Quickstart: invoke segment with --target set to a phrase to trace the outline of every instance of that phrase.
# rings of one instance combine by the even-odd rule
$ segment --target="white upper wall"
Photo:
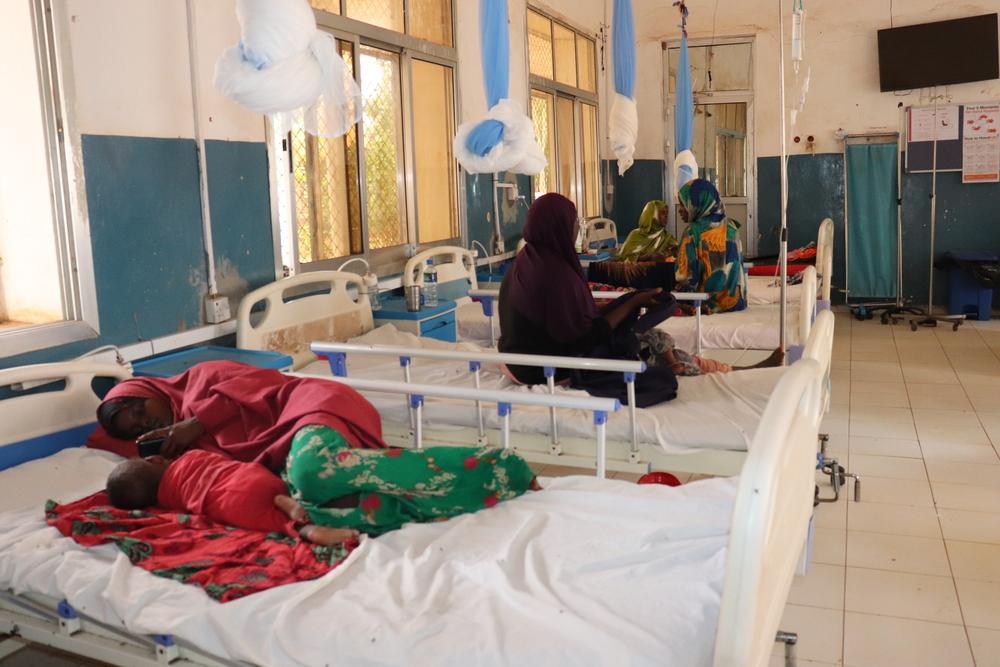
[[[889,0],[843,0],[839,2],[806,2],[805,53],[800,78],[810,69],[810,84],[805,106],[794,129],[789,123],[789,153],[805,152],[805,136],[814,135],[817,152],[842,152],[842,145],[833,134],[839,127],[849,132],[898,129],[899,106],[927,104],[933,91],[925,90],[903,95],[879,92],[876,30],[890,27]],[[689,1],[690,15],[688,29],[690,39],[709,38],[716,37],[755,35],[755,115],[756,151],[761,157],[780,154],[780,129],[778,73],[778,3],[771,0],[719,0],[717,5],[706,0]],[[677,10],[662,0],[633,0],[638,44],[638,74],[637,95],[640,129],[636,158],[663,159],[664,155],[664,86],[662,41],[680,39]],[[893,4],[893,26],[900,26],[995,12],[1000,8],[1000,0],[971,0],[961,3],[942,3],[937,0],[908,0]],[[1000,99],[1000,80],[941,87],[935,91],[958,103]],[[786,62],[786,108],[796,106],[800,92],[790,62]],[[791,0],[784,0],[786,57],[790,57],[790,22]],[[790,141],[796,134],[804,138],[798,146]]]
[[[62,36],[68,35],[72,63],[66,90],[67,101],[79,133],[169,138],[193,137],[194,129],[187,33],[186,3],[182,0],[65,0],[59,4]],[[239,40],[239,28],[235,13],[235,0],[196,0],[194,4],[199,62],[198,72],[202,114],[202,132],[206,139],[264,141],[264,121],[262,116],[244,110],[215,91],[213,84],[215,62],[224,49]]]

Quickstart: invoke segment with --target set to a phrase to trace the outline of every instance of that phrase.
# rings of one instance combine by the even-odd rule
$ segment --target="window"
[[[548,167],[533,179],[535,196],[550,192],[558,192],[574,200],[582,217],[601,216],[601,201],[599,187],[599,140],[597,94],[596,47],[594,39],[534,9],[529,9],[527,18],[529,71],[531,84],[531,115],[538,140],[548,159]]]
[[[69,194],[75,191],[75,175],[66,144],[76,140],[66,122],[62,105],[59,67],[62,39],[57,42],[51,7],[47,0],[33,0],[0,4],[0,20],[12,33],[0,46],[0,56],[5,64],[5,101],[0,107],[0,126],[8,129],[0,138],[0,155],[17,157],[0,163],[0,357],[97,336],[98,325],[89,238],[81,210],[86,204]]]
[[[312,0],[313,7],[334,16],[318,14],[320,26],[336,36],[338,51],[358,81],[363,100],[363,120],[344,136],[332,140],[307,134],[300,126],[279,134],[272,131],[272,151],[281,152],[274,164],[289,165],[289,174],[275,174],[283,263],[298,270],[333,268],[349,256],[365,256],[384,274],[402,268],[405,246],[453,241],[460,236],[458,168],[451,149],[455,128],[455,53],[452,47],[452,2],[445,0]],[[373,26],[358,30],[356,20]]]
[[[741,222],[741,236],[746,253],[752,257],[756,252],[756,223],[754,218],[755,192],[747,185],[753,158],[752,114],[753,100],[752,60],[753,44],[749,41],[729,39],[718,43],[700,43],[694,40],[688,47],[695,106],[692,139],[692,151],[698,160],[700,177],[712,181],[719,190],[728,216]],[[673,137],[673,113],[679,51],[678,44],[669,44],[666,53],[665,82],[669,95],[667,102],[670,120],[666,129],[668,137]],[[673,212],[675,226],[678,216]]]

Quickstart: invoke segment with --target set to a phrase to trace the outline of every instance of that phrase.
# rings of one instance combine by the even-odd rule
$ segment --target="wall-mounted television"
[[[907,90],[935,86],[995,79],[1000,78],[1000,48],[998,44],[998,13],[959,19],[878,30],[879,71],[881,91]]]

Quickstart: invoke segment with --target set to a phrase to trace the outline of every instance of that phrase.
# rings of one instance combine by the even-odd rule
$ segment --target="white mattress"
[[[751,349],[772,350],[778,348],[780,343],[780,305],[774,304],[751,306],[741,311],[702,316],[702,345],[704,349]],[[679,348],[692,351],[696,348],[696,317],[670,317],[656,327],[670,333]],[[799,345],[799,307],[787,308],[787,329],[788,345]]]
[[[638,442],[659,445],[668,453],[677,454],[699,449],[747,450],[768,399],[782,372],[782,367],[679,378],[678,398],[637,412]],[[473,385],[465,362],[448,362],[414,359],[411,369],[411,381],[419,383]],[[445,426],[475,427],[476,415],[469,402],[428,399],[424,409],[425,423],[434,428]],[[402,380],[402,373],[397,358],[348,355],[348,372],[350,376],[374,379]],[[385,325],[350,341],[356,343],[447,349],[456,345],[399,332],[391,325]],[[549,434],[549,409],[515,406],[512,412],[512,430],[519,433]],[[406,424],[410,417],[404,396],[366,392],[366,396],[377,408],[385,421]],[[582,411],[560,410],[558,414],[560,434],[592,438],[594,433],[591,415]],[[483,365],[482,388],[545,392],[545,387],[516,386],[494,366]],[[625,408],[609,417],[607,434],[611,440],[631,441],[629,412]],[[328,363],[320,361],[300,369],[306,374],[330,375]],[[499,427],[495,406],[486,406],[487,426]],[[477,349],[472,343],[458,343],[458,348]],[[560,392],[582,394],[586,393],[559,387]]]
[[[748,294],[748,305],[767,305],[780,303],[780,281],[773,277],[757,276],[749,276]],[[801,284],[787,285],[786,294],[787,303],[800,303],[803,289]]]
[[[754,305],[742,311],[712,315],[702,317],[702,343],[704,349],[760,349],[772,350],[779,347],[779,307],[776,299],[763,305]],[[463,304],[456,310],[457,332],[459,341],[471,342],[484,346],[489,346],[490,319],[483,315],[480,303]],[[682,349],[692,351],[696,350],[695,317],[672,317],[657,326],[674,336],[676,344]],[[788,318],[787,328],[789,345],[798,345],[798,308],[787,308]],[[499,317],[494,317],[493,324],[496,340],[500,335]],[[801,285],[796,285],[797,291],[789,292],[801,296]],[[790,297],[788,303],[798,303]],[[752,286],[749,294],[755,294]],[[758,294],[765,289],[757,289]],[[767,289],[780,290],[776,287]]]
[[[377,539],[366,539],[344,564],[321,579],[279,587],[225,604],[214,602],[198,588],[159,578],[133,565],[113,545],[84,549],[44,524],[40,497],[74,498],[101,488],[115,458],[77,448],[0,473],[0,490],[16,485],[33,490],[28,508],[0,513],[0,588],[64,598],[86,615],[139,634],[169,633],[219,657],[270,665],[322,665],[334,657],[339,665],[610,665],[710,665],[736,480],[712,479],[672,488],[585,477],[542,479],[546,491],[529,494],[489,510],[439,523],[407,526]],[[54,466],[78,471],[72,479],[49,473]]]

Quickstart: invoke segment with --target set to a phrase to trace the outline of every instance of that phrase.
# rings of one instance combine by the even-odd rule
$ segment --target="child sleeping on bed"
[[[643,345],[648,346],[650,354],[663,359],[676,376],[695,376],[711,373],[728,373],[735,370],[774,367],[782,365],[785,356],[778,348],[764,360],[754,366],[742,367],[735,367],[716,360],[691,354],[676,347],[674,339],[669,333],[656,329],[652,329],[643,340]]]
[[[220,523],[248,529],[283,533],[326,546],[358,538],[359,531],[375,536],[409,523],[441,520],[482,509],[540,488],[527,462],[505,448],[435,447],[419,450],[388,449],[376,450],[354,449],[339,432],[327,426],[315,425],[300,429],[293,440],[282,479],[260,464],[236,461],[212,452],[192,449],[173,461],[160,456],[126,460],[113,469],[106,485],[111,504],[122,509],[138,509],[155,505],[169,510],[199,514]]]

